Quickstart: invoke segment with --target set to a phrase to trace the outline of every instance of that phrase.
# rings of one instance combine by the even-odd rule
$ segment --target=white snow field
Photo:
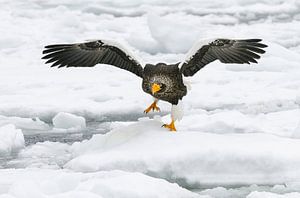
[[[133,198],[145,197],[154,198],[198,197],[209,198],[291,198],[300,197],[300,1],[296,0],[195,0],[187,1],[171,0],[165,1],[151,0],[54,0],[50,1],[32,0],[0,0],[0,172],[0,198],[70,197]],[[191,87],[183,102],[185,116],[176,125],[178,132],[172,133],[160,126],[170,121],[171,104],[159,102],[162,113],[143,114],[144,109],[154,100],[141,90],[141,79],[130,73],[108,65],[99,65],[93,68],[51,68],[41,60],[43,47],[48,44],[80,42],[92,39],[119,40],[146,63],[175,63],[181,61],[187,52],[198,39],[215,38],[260,38],[269,46],[258,64],[248,65],[222,64],[217,60],[186,80]]]
[[[150,120],[151,121],[142,121],[124,128],[114,130],[104,135],[95,135],[91,140],[81,143],[73,143],[72,149],[74,158],[64,166],[75,171],[86,172],[93,172],[101,170],[113,170],[136,171],[157,177],[163,178],[173,182],[177,182],[182,186],[188,187],[192,186],[198,188],[205,185],[222,185],[279,184],[287,182],[297,181],[300,176],[300,147],[299,140],[295,140],[286,138],[280,138],[273,135],[259,133],[251,134],[229,134],[225,136],[219,134],[205,133],[198,131],[183,131],[173,134],[161,128],[162,122]]]
[[[96,173],[85,174],[81,173],[77,173],[61,170],[52,170],[31,169],[27,170],[5,170],[1,171],[2,176],[0,179],[1,186],[0,191],[2,194],[0,197],[18,197],[47,198],[51,197],[60,198],[86,197],[97,198],[104,198],[102,197],[112,198],[125,197],[123,198],[142,197],[148,198],[157,197],[185,197],[189,198],[198,197],[207,198],[207,196],[200,196],[181,187],[176,184],[171,184],[164,180],[147,176],[140,173],[132,173],[120,171],[103,171]]]

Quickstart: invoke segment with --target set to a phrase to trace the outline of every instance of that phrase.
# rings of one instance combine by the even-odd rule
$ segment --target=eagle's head
[[[174,75],[175,75],[180,72],[179,71],[177,65],[168,65],[164,63],[158,63],[155,65],[151,64],[147,64],[144,69],[143,90],[148,93],[155,97],[164,96],[167,89],[168,90],[172,86],[174,79]]]

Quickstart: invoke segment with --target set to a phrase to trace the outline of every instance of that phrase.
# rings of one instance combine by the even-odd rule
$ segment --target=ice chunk
[[[13,197],[48,197],[46,198],[73,197],[102,198],[160,198],[164,197],[181,198],[191,198],[195,197],[202,198],[207,198],[207,196],[201,196],[183,188],[176,184],[170,183],[162,179],[153,178],[140,173],[133,173],[121,171],[105,171],[94,173],[76,173],[64,170],[52,170],[46,169],[42,170],[36,169],[18,169],[16,170],[0,170],[0,179],[1,193],[5,194],[8,198],[10,194]]]
[[[19,128],[24,129],[43,130],[47,130],[50,128],[48,124],[40,120],[38,117],[34,118],[29,118],[13,117],[9,117],[0,115],[0,126],[8,124],[12,124]],[[25,134],[24,130],[23,132],[26,136],[29,133],[28,130],[27,130]]]
[[[86,122],[84,117],[75,115],[73,114],[63,112],[59,112],[53,119],[53,124],[55,128],[64,129],[71,129],[69,128],[78,129],[82,129],[86,128]]]
[[[6,167],[15,168],[37,168],[58,169],[62,167],[65,163],[71,159],[71,155],[70,150],[69,152],[71,146],[68,144],[57,142],[51,142],[48,141],[44,142],[39,142],[35,144],[26,147],[19,152],[16,158],[10,160],[6,162]]]
[[[275,184],[289,182],[299,179],[300,175],[300,152],[300,140],[280,137],[268,134],[259,133],[237,134],[218,134],[204,133],[200,131],[180,131],[176,133],[172,133],[161,127],[162,123],[160,121],[148,120],[142,120],[137,123],[121,128],[116,129],[104,135],[95,135],[91,140],[80,143],[76,143],[72,147],[74,159],[67,163],[65,167],[77,171],[90,172],[104,170],[120,169],[126,171],[136,171],[144,173],[171,181],[175,181],[181,185],[201,187],[200,184],[215,185],[232,185],[269,184]]]
[[[11,153],[23,148],[24,146],[24,138],[21,130],[20,129],[16,129],[14,125],[10,124],[8,125],[2,126],[0,129],[0,156],[6,155],[10,155]]]
[[[275,198],[280,198],[299,197],[299,194],[292,192],[299,192],[300,186],[297,184],[291,184],[287,183],[283,185],[267,186],[269,185],[256,185],[254,184],[249,186],[233,187],[223,188],[225,187],[217,187],[210,189],[206,189],[198,191],[196,190],[198,194],[204,195],[208,195],[214,198],[234,198],[232,197],[239,198],[245,197],[250,198],[257,198],[255,197],[264,198],[268,197]]]
[[[247,197],[248,198],[263,198],[261,197],[266,198],[298,198],[300,197],[300,193],[296,192],[283,194],[279,194],[268,192],[254,192],[250,193]]]

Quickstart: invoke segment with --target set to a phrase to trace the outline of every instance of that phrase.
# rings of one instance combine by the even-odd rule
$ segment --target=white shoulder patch
[[[212,38],[208,39],[203,39],[196,42],[193,46],[188,52],[185,56],[184,60],[179,64],[179,68],[181,68],[183,64],[187,62],[195,55],[198,50],[202,48],[202,46],[206,45],[213,41],[217,39],[218,38]]]
[[[183,84],[188,88],[186,89],[190,91],[192,89],[191,82],[185,78],[183,80]]]
[[[180,99],[177,105],[172,105],[171,110],[171,117],[174,121],[178,121],[176,120],[180,121],[183,117],[184,113],[184,108],[181,100]]]
[[[134,53],[133,54],[134,49],[128,44],[123,41],[104,39],[93,39],[91,40],[86,40],[89,41],[96,41],[100,40],[101,41],[106,45],[108,45],[116,47],[123,51],[123,52],[133,60],[140,64],[143,68],[145,65],[141,58],[139,57]]]

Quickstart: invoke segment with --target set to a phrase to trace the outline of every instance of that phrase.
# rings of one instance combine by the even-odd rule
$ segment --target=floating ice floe
[[[115,169],[127,171],[136,171],[178,183],[183,186],[188,186],[201,187],[201,185],[239,185],[262,184],[276,184],[294,181],[300,179],[300,140],[285,138],[263,133],[239,134],[218,134],[204,133],[200,131],[180,131],[176,133],[172,133],[161,127],[162,122],[154,120],[142,120],[135,124],[113,130],[105,135],[96,135],[90,140],[80,143],[74,143],[72,147],[72,153],[75,158],[64,166],[75,171],[90,172]]]
[[[60,112],[54,117],[52,121],[53,121],[54,128],[59,129],[79,129],[77,130],[85,129],[86,127],[86,122],[84,117],[75,115],[73,114],[62,112]]]
[[[247,186],[235,186],[224,188],[226,187],[220,187],[210,188],[198,190],[196,191],[201,195],[208,195],[214,198],[251,198],[255,197],[260,198],[269,198],[267,197],[274,198],[295,197],[299,197],[299,193],[291,193],[294,192],[299,192],[300,185],[299,181],[295,183],[288,183],[277,185],[272,186],[268,185],[255,185],[255,184]]]
[[[45,130],[49,130],[50,128],[48,124],[42,121],[38,118],[29,118],[13,117],[1,116],[0,114],[0,126],[6,125],[8,124],[12,124],[19,128],[23,129],[36,130],[40,130],[38,131]],[[28,132],[27,133],[23,131],[24,134],[26,135]]]
[[[254,192],[250,193],[247,197],[248,198],[298,198],[300,197],[300,193],[296,192],[289,193],[283,194],[279,194],[267,192]]]
[[[10,124],[8,125],[7,125],[0,127],[0,157],[12,154],[14,152],[16,152],[24,147],[24,138],[21,130],[20,129],[16,129],[14,125]]]
[[[6,162],[3,162],[5,167],[10,168],[30,168],[53,169],[60,169],[67,162],[72,158],[70,150],[70,145],[65,143],[45,141],[46,142],[39,142],[35,144],[26,147],[18,152],[17,156],[15,158],[7,160]]]

